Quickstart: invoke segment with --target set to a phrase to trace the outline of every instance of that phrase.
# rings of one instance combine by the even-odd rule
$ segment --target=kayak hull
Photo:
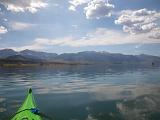
[[[32,91],[30,88],[28,91],[28,94],[24,102],[17,112],[16,111],[15,116],[10,120],[41,120],[41,117],[39,115],[32,112],[32,109],[36,109],[37,107],[35,102],[34,97],[32,93]]]

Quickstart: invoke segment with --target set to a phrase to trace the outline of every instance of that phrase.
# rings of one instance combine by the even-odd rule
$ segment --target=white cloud
[[[61,6],[59,4],[55,3],[53,3],[52,6],[56,7]]]
[[[53,39],[43,38],[36,38],[32,44],[20,47],[18,47],[18,50],[30,49],[35,50],[41,50],[45,49],[50,46],[59,46],[80,47],[97,46],[113,45],[120,44],[130,44],[134,43],[138,44],[151,43],[160,43],[160,42],[158,39],[150,38],[147,37],[146,33],[142,34],[138,34],[134,35],[133,34],[129,34],[122,32],[114,30],[110,30],[105,28],[98,28],[98,29],[94,31],[89,33],[84,37],[81,38],[67,37]],[[15,49],[17,49],[16,47]]]
[[[76,8],[77,6],[85,4],[91,1],[92,0],[73,0],[69,1],[70,4]]]
[[[0,27],[0,34],[4,34],[8,32],[7,28],[2,25],[2,23],[8,22],[7,21],[7,19],[3,18],[4,14],[1,10],[1,7],[0,10],[0,22],[1,20]],[[0,38],[1,40],[1,36]]]
[[[17,30],[15,31],[20,30],[25,30],[33,27],[34,26],[36,25],[34,24],[21,22],[12,22],[11,21],[10,26],[12,30]]]
[[[5,18],[2,20],[6,22],[9,20]]]
[[[1,0],[0,4],[4,5],[7,9],[8,10],[14,12],[21,12],[30,11],[28,12],[34,13],[38,11],[39,9],[44,8],[47,6],[47,3],[42,0]]]
[[[35,41],[32,43],[32,44],[19,47],[9,47],[12,49],[17,51],[21,51],[26,49],[33,50],[40,50],[45,49],[45,45],[40,44]]]
[[[0,26],[0,34],[4,34],[8,32],[7,28],[3,27],[5,26]]]
[[[75,29],[78,29],[78,25],[74,24],[71,26]]]
[[[98,19],[102,17],[110,17],[111,15],[111,11],[114,7],[114,5],[113,4],[109,4],[107,1],[103,0],[95,0],[91,1],[89,4],[88,2],[88,6],[84,8],[87,20],[88,19],[94,19],[94,18]]]
[[[160,39],[160,27],[154,29],[150,32],[149,37],[149,38]]]
[[[68,9],[72,11],[76,11],[76,10],[75,6],[71,5]]]
[[[141,9],[139,10],[126,10],[122,11],[120,16],[119,16],[117,20],[115,20],[115,24],[123,25],[123,31],[126,32],[133,34],[139,34],[146,33],[149,35],[147,36],[153,38],[157,39],[160,39],[160,31],[159,33],[160,27],[160,23],[157,22],[160,20],[160,12],[155,11],[153,10]]]
[[[114,7],[114,5],[109,3],[108,4],[108,0],[72,0],[68,2],[70,3],[69,10],[74,11],[76,11],[76,9],[78,6],[82,6],[83,5],[84,12],[86,16],[87,19],[96,19],[94,18],[98,19],[102,17],[109,17],[111,16],[112,10]]]

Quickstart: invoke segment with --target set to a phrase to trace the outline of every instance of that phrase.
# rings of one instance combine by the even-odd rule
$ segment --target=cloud
[[[139,10],[123,10],[117,20],[115,20],[115,24],[123,25],[123,31],[126,32],[130,33],[131,34],[138,34],[147,33],[147,34],[149,38],[160,39],[160,23],[158,22],[160,19],[160,12],[155,11],[153,10],[141,9]]]
[[[77,6],[85,4],[91,1],[92,0],[70,0],[69,2],[71,5],[72,6],[76,8]]]
[[[76,11],[76,10],[75,6],[73,6],[71,5],[68,9],[72,11]]]
[[[3,21],[6,22],[9,20],[5,18],[4,17]]]
[[[53,2],[52,6],[56,7],[60,6],[60,4],[54,3]]]
[[[33,27],[34,26],[36,25],[34,24],[21,22],[11,22],[10,25],[11,29],[16,31],[19,30],[25,30]]]
[[[88,2],[88,6],[84,8],[87,20],[88,19],[94,19],[94,18],[98,19],[102,17],[110,17],[111,15],[111,11],[114,7],[114,5],[113,4],[109,4],[107,1],[103,0],[95,0],[91,1],[89,4]]]
[[[98,19],[104,17],[109,17],[111,16],[112,10],[114,7],[114,5],[109,3],[108,0],[72,0],[68,2],[70,3],[69,10],[74,11],[76,11],[76,8],[79,6],[85,5],[83,6],[84,12],[85,14],[87,19]]]
[[[8,32],[7,28],[3,27],[5,26],[0,26],[0,34],[4,34]]]
[[[64,47],[62,46],[77,47],[81,47],[98,46],[112,45],[125,44],[130,44],[134,43],[138,44],[151,43],[160,43],[160,42],[158,39],[150,38],[147,37],[146,33],[142,34],[129,34],[115,30],[111,30],[104,28],[99,28],[94,31],[87,34],[83,37],[79,38],[71,37],[71,36],[59,38],[52,39],[44,38],[36,38],[34,41],[34,42],[29,45],[24,46],[16,48],[13,49],[23,50],[26,49],[39,50],[43,50],[49,47],[50,46],[54,47],[55,46],[59,46]]]
[[[150,32],[149,37],[149,38],[160,39],[160,27],[158,27],[154,29]]]
[[[71,26],[75,29],[78,29],[79,26],[75,24],[74,24]]]
[[[0,4],[4,5],[5,6],[7,10],[14,12],[23,12],[28,11],[32,13],[36,13],[39,9],[44,8],[48,5],[48,4],[42,0],[1,0]]]
[[[26,45],[18,47],[10,47],[10,48],[15,50],[18,51],[27,50],[25,49],[34,50],[40,50],[45,49],[45,45],[39,44],[38,42],[34,41],[32,44],[28,45]]]

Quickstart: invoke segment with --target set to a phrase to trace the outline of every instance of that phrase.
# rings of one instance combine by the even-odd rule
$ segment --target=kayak
[[[37,108],[34,98],[34,97],[32,93],[32,89],[31,88],[28,90],[28,94],[24,102],[17,112],[16,112],[14,116],[11,120],[42,120],[40,116],[38,115],[39,111]]]

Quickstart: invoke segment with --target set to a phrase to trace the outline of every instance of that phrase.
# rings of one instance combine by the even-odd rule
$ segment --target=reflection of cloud
[[[111,100],[118,99],[125,99],[123,98],[128,99],[132,99],[134,96],[133,91],[128,92],[126,91],[130,91],[125,89],[128,88],[130,86],[134,87],[135,89],[135,86],[129,85],[125,85],[121,86],[117,85],[99,85],[97,86],[92,89],[92,93],[94,97],[94,99],[98,100],[99,101]],[[127,92],[127,94],[123,94],[125,93]]]
[[[86,112],[87,110],[89,112],[91,109],[88,105],[86,108]]]
[[[146,85],[148,84],[144,85],[106,85],[98,84],[100,85],[93,86],[88,90],[92,93],[93,99],[95,99],[100,101],[113,100],[122,99],[129,100],[134,99],[136,97],[141,96],[145,94],[152,94],[156,95],[159,94],[159,89],[160,89],[159,85]]]
[[[0,106],[0,112],[4,112],[8,110],[5,108],[1,108]]]
[[[19,100],[13,100],[9,103],[12,105],[10,107],[15,109],[19,108],[21,104],[23,101]]]
[[[41,83],[39,82],[34,85],[36,85],[35,87],[37,88],[37,92],[40,94],[51,93],[66,93],[81,92],[85,92],[89,90],[91,86],[91,84],[95,84],[93,82],[89,82],[82,80],[72,80],[74,81],[70,81],[66,83],[50,83],[46,85],[45,83],[41,82]]]
[[[97,120],[97,119],[93,117],[93,116],[89,114],[86,119],[87,120]]]
[[[73,80],[61,83],[57,82],[53,82],[37,81],[37,83],[34,83],[33,86],[38,94],[57,93],[73,93],[86,92],[90,94],[91,94],[91,99],[98,101],[115,100],[123,99],[124,100],[130,100],[142,95],[147,94],[152,94],[156,95],[159,94],[159,89],[160,89],[159,85],[149,85],[145,84],[141,85],[113,85],[101,83],[98,83],[94,81],[88,81],[84,80],[80,79],[82,80]]]
[[[159,113],[160,111],[160,102],[159,104],[160,99],[160,95],[144,95],[146,96],[141,96],[136,98],[132,100],[121,102],[117,104],[117,107],[126,120],[145,120],[151,116],[153,112],[154,113]]]
[[[2,106],[0,106],[0,114],[1,112],[4,112],[8,110],[5,107],[3,103]],[[6,98],[3,97],[0,97],[0,103],[2,103],[6,101]],[[1,105],[1,104],[0,104]]]
[[[0,103],[5,101],[7,99],[5,98],[0,97]]]

